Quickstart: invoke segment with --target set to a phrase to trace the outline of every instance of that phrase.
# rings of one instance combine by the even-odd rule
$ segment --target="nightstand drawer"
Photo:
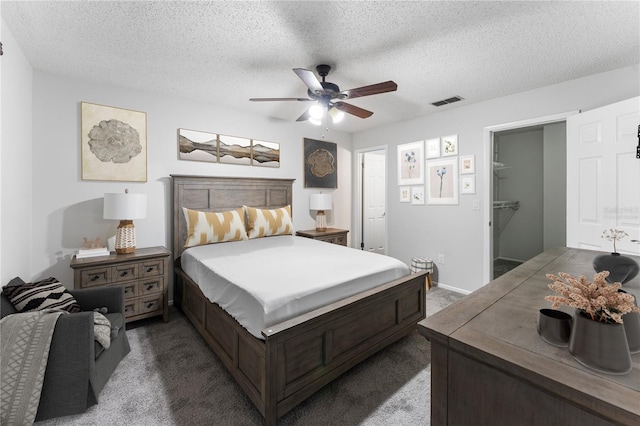
[[[81,282],[80,284],[81,288],[96,286],[100,286],[105,285],[111,282],[111,268],[105,267],[101,267],[103,268],[98,268],[83,270],[81,274]]]
[[[164,271],[164,260],[151,260],[149,261],[145,261],[140,264],[140,277],[142,278],[160,275],[163,275]]]
[[[123,284],[124,290],[124,295],[125,299],[129,299],[137,297],[139,293],[138,292],[138,283],[134,282],[131,283]]]
[[[112,267],[112,283],[116,283],[133,280],[138,278],[138,268],[136,263],[126,263],[128,264],[117,265]]]

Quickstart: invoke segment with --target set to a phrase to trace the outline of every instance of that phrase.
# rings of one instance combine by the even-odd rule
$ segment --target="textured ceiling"
[[[252,103],[250,97],[306,97],[306,87],[291,69],[299,67],[315,70],[316,65],[324,62],[335,67],[327,78],[344,90],[393,79],[399,85],[396,92],[354,99],[350,103],[375,112],[367,120],[349,116],[333,128],[350,133],[473,103],[639,63],[640,59],[640,2],[555,2],[512,1],[490,2],[434,1],[412,2],[327,1],[247,2],[119,2],[109,1],[87,2],[2,2],[0,11],[4,20],[34,69],[64,76],[207,102],[293,122],[309,105],[301,102]],[[429,103],[456,95],[466,99],[437,109]]]

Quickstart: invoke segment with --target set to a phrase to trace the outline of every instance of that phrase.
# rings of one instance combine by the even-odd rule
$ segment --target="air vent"
[[[448,98],[440,101],[434,102],[433,101],[432,105],[438,107],[448,104],[460,101],[465,99],[459,96],[453,96],[455,97]]]

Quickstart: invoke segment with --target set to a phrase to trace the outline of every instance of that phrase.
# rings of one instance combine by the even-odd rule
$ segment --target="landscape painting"
[[[184,160],[211,162],[218,162],[218,153],[217,134],[183,129],[178,129],[179,159]]]
[[[271,167],[276,168],[280,167],[280,145],[276,143],[256,140],[252,140],[252,147],[251,152],[252,166]]]
[[[219,162],[221,163],[241,165],[251,165],[251,139],[224,135],[218,135],[219,147]]]

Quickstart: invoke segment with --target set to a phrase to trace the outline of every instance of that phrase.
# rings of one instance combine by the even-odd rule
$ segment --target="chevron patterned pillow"
[[[193,246],[223,242],[247,240],[247,233],[245,227],[244,210],[240,208],[233,210],[221,212],[207,212],[199,211],[183,208],[184,215],[187,229],[187,236],[184,248]]]
[[[3,292],[15,307],[18,312],[23,312],[48,309],[61,309],[72,313],[81,311],[81,307],[73,296],[56,278],[51,277],[44,280],[32,283],[28,283],[17,285],[8,285],[3,288]]]
[[[292,235],[294,231],[291,215],[291,206],[289,205],[276,209],[263,209],[244,206],[247,214],[248,232],[248,239],[270,236],[283,235]]]

